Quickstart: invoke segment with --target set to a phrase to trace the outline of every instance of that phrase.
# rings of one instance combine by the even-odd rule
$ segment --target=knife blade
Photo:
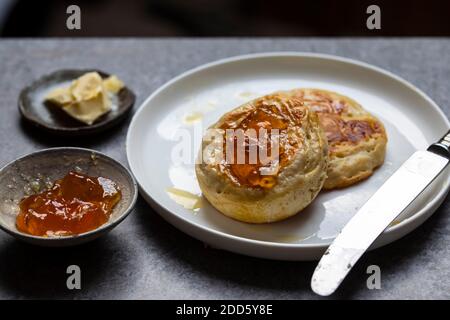
[[[311,280],[312,290],[319,295],[328,296],[336,290],[358,260],[382,232],[389,226],[391,222],[405,210],[408,206],[444,169],[448,165],[450,157],[450,130],[440,141],[432,145],[425,151],[417,151],[387,180],[359,210],[355,215],[345,226],[340,233],[326,251],[316,268]]]

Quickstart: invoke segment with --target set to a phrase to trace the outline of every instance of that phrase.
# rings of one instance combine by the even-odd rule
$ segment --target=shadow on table
[[[207,281],[206,277],[213,281],[218,279],[245,287],[252,291],[260,289],[267,290],[257,294],[258,297],[275,297],[291,299],[316,299],[321,298],[313,293],[310,288],[310,280],[317,262],[300,262],[278,261],[254,258],[206,247],[200,242],[184,234],[171,226],[155,213],[148,214],[147,210],[137,210],[136,214],[139,225],[150,240],[163,248],[171,258],[192,271],[195,277],[203,278],[199,281]],[[382,269],[382,276],[394,277],[418,256],[422,255],[433,239],[433,231],[443,223],[446,210],[449,206],[446,199],[443,204],[430,219],[412,233],[397,241],[382,248],[367,253],[354,268],[341,287],[331,298],[337,299],[370,298],[374,296],[366,286],[366,282],[369,275],[365,272],[368,265],[377,264]],[[145,206],[144,200],[140,199],[139,207]],[[388,284],[383,283],[383,288],[388,289]],[[224,288],[224,298],[230,298],[226,293]]]
[[[39,144],[49,148],[52,147],[63,147],[67,146],[87,148],[91,148],[95,149],[99,146],[109,143],[121,136],[126,134],[126,130],[131,118],[130,114],[126,119],[110,128],[100,132],[91,134],[87,136],[59,136],[56,134],[47,132],[31,124],[22,118],[20,120],[20,126],[22,130],[30,139]]]
[[[108,270],[127,269],[122,265],[128,260],[121,255],[125,254],[119,250],[119,241],[112,234],[108,236],[86,244],[75,247],[59,248],[48,248],[32,246],[10,238],[2,247],[0,251],[0,286],[10,297],[21,298],[49,299],[73,298],[79,293],[89,293],[91,288],[98,286],[107,281],[109,276]],[[68,266],[74,264],[80,266],[82,277],[82,290],[67,290],[66,281],[69,276],[66,272]]]
[[[294,262],[267,260],[244,256],[206,247],[200,242],[177,230],[155,213],[149,213],[149,208],[143,199],[139,198],[134,216],[138,233],[145,237],[142,241],[148,243],[149,247],[158,246],[165,256],[161,258],[177,264],[191,273],[192,281],[197,281],[200,285],[217,282],[223,282],[223,298],[232,298],[233,287],[240,287],[240,292],[248,290],[249,298],[310,299],[321,298],[312,293],[309,282],[317,262]],[[18,298],[96,298],[95,291],[102,297],[109,296],[104,291],[117,285],[108,285],[114,272],[118,271],[135,270],[136,266],[129,265],[137,260],[131,258],[132,253],[124,249],[123,239],[111,232],[109,235],[84,245],[68,248],[44,248],[33,246],[11,239],[5,240],[0,249],[0,286],[7,296]],[[366,254],[352,271],[338,292],[330,297],[337,299],[366,298],[380,297],[374,292],[370,292],[366,287],[366,267],[374,263],[382,269],[382,279],[392,279],[403,272],[418,257],[424,254],[441,233],[445,232],[445,214],[450,207],[445,201],[443,206],[426,222],[411,234],[392,244]],[[66,269],[69,265],[78,263],[82,273],[82,291],[71,291],[66,288]],[[382,283],[384,290],[389,290],[390,281]],[[128,284],[131,279],[124,279]]]

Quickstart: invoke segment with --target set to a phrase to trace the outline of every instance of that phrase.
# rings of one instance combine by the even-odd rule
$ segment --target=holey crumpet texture
[[[321,124],[327,136],[329,148],[329,164],[324,189],[330,189],[346,187],[370,176],[376,168],[383,164],[386,150],[387,138],[383,124],[375,117],[365,110],[355,101],[347,97],[333,92],[316,89],[295,89],[286,93],[292,97],[300,100],[312,111],[317,112]]]
[[[277,93],[253,100],[223,115],[218,122],[210,127],[203,139],[200,155],[196,165],[196,174],[204,196],[215,208],[227,216],[241,221],[253,223],[266,223],[281,220],[294,215],[311,203],[321,189],[326,177],[328,162],[328,150],[327,141],[316,113],[309,111],[300,100],[283,93]]]

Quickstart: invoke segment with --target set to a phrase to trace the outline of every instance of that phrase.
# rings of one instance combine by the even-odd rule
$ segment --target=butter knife
[[[417,151],[387,180],[359,210],[355,215],[344,227],[322,257],[316,268],[311,280],[312,290],[319,295],[328,296],[336,290],[358,260],[382,232],[389,226],[391,222],[405,210],[408,206],[448,165],[450,157],[450,130],[439,142],[433,144],[425,151]]]

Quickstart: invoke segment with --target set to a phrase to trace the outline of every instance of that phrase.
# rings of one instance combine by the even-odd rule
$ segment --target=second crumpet
[[[334,92],[317,89],[297,89],[285,92],[291,97],[301,100],[304,105],[318,114],[320,122],[327,136],[329,148],[329,166],[327,172],[327,178],[324,184],[323,189],[332,189],[346,187],[358,182],[370,176],[376,168],[383,164],[386,152],[387,136],[383,124],[375,116],[364,110],[362,106],[352,99]]]

